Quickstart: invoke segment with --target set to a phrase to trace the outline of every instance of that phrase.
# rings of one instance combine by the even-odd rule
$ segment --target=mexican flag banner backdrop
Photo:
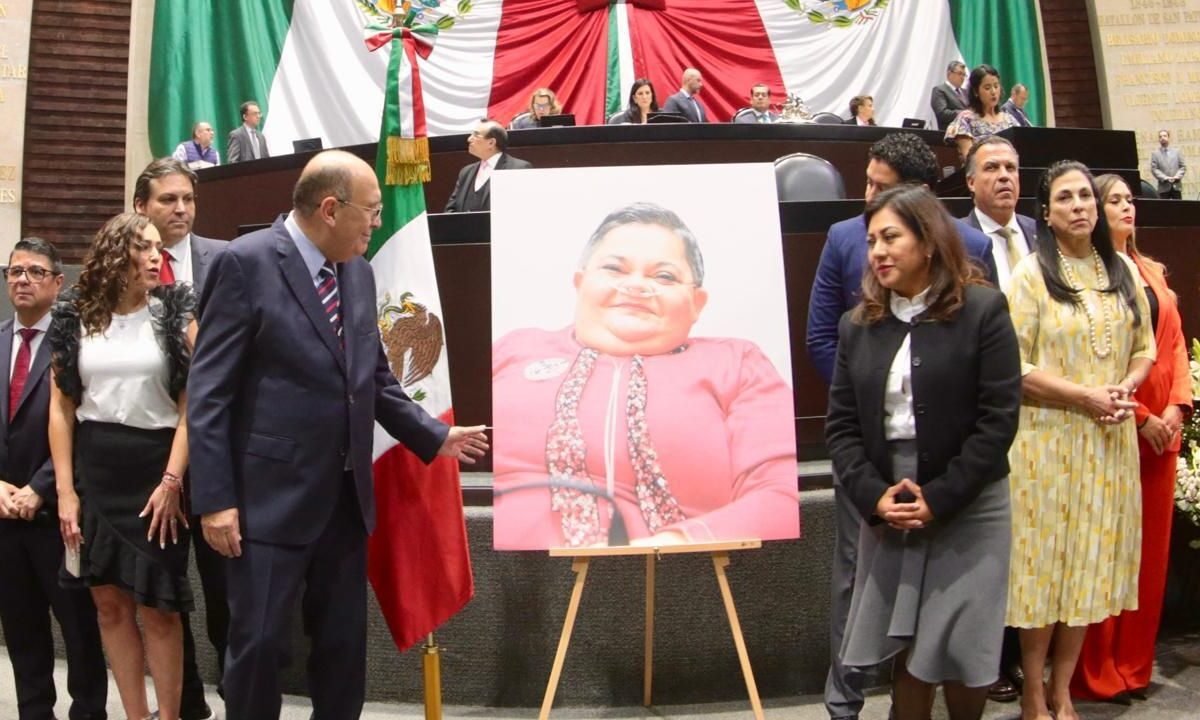
[[[1044,123],[1047,99],[1036,0],[752,0],[724,3],[702,0],[414,0],[399,3],[401,12],[412,13],[413,26],[437,26],[436,52],[417,56],[429,136],[468,132],[482,116],[506,122],[527,108],[533,89],[549,86],[579,124],[599,124],[626,105],[633,78],[650,78],[660,103],[678,89],[683,68],[694,65],[704,73],[703,100],[713,121],[726,121],[747,102],[751,84],[769,84],[775,104],[794,94],[812,110],[848,115],[849,98],[863,93],[874,96],[877,122],[898,127],[904,117],[931,119],[929,89],[945,80],[945,66],[954,59],[997,66],[1006,90],[1017,81],[1030,87],[1029,117]],[[326,148],[371,142],[378,138],[391,46],[373,52],[362,42],[366,29],[394,7],[391,0],[258,0],[251,2],[158,0],[156,4],[148,118],[151,149],[161,157],[189,136],[193,122],[206,119],[216,127],[221,151],[228,132],[239,125],[238,104],[257,99],[265,113],[264,133],[273,155],[290,153],[292,140],[320,136]]]

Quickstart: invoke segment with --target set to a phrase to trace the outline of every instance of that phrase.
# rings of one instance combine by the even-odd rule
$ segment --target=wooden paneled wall
[[[92,236],[105,220],[123,209],[127,82],[131,0],[36,0],[33,5],[25,143],[22,235],[37,235],[55,243],[68,263],[80,262]]]
[[[1040,0],[1056,127],[1103,128],[1103,122],[1097,76],[1086,0]]]

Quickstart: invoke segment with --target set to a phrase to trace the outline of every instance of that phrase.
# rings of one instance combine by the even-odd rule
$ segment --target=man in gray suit
[[[1010,94],[1010,98],[1001,106],[1001,110],[1009,114],[1023,127],[1031,127],[1032,123],[1026,114],[1024,108],[1028,100],[1029,94],[1028,89],[1021,83],[1013,84]]]
[[[133,201],[135,212],[148,216],[163,240],[163,262],[159,277],[163,283],[185,282],[193,285],[198,299],[214,258],[228,243],[195,235],[192,229],[196,214],[195,189],[198,176],[184,164],[172,158],[162,158],[149,164],[136,180]],[[219,668],[223,668],[229,623],[224,560],[203,540],[197,516],[191,516],[188,523],[194,530],[192,537],[205,603],[207,635],[216,653]],[[185,612],[182,616],[184,643],[184,671],[180,718],[184,720],[207,720],[217,717],[206,703],[203,684],[196,665],[195,643],[188,616]]]
[[[663,112],[678,114],[686,118],[691,122],[707,122],[708,118],[704,108],[697,98],[703,87],[703,80],[700,70],[693,68],[686,68],[683,74],[682,81],[682,88],[676,93],[670,96],[662,108]]]
[[[265,139],[257,129],[261,121],[262,113],[257,103],[253,101],[245,101],[240,108],[242,125],[230,132],[227,142],[227,160],[229,164],[265,158],[270,156]]]
[[[1160,147],[1152,153],[1151,162],[1151,172],[1158,182],[1157,188],[1160,199],[1182,199],[1182,179],[1186,173],[1186,166],[1180,152],[1176,149],[1170,147],[1170,132],[1164,129],[1159,131],[1159,139]]]
[[[950,62],[947,68],[946,82],[934,87],[931,93],[930,104],[940,130],[945,130],[953,120],[958,113],[967,108],[969,103],[966,89],[964,85],[967,75],[966,65],[958,60]]]
[[[779,114],[770,111],[770,87],[762,82],[751,87],[751,107],[738,112],[733,121],[740,124],[771,123],[778,122],[780,118]]]

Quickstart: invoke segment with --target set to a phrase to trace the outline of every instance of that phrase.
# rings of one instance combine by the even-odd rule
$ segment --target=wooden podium
[[[572,557],[572,568],[576,576],[554,661],[538,719],[548,720],[558,685],[577,614],[590,562],[593,557],[646,556],[646,580],[643,705],[650,707],[652,693],[655,590],[655,573],[657,560],[660,555],[706,553],[711,555],[717,581],[721,592],[754,715],[757,720],[763,720],[763,712],[726,572],[730,552],[761,548],[761,540],[754,539],[664,546],[629,546],[582,548],[554,548],[549,551],[550,557]]]

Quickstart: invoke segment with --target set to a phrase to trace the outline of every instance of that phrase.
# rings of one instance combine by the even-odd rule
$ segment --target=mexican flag
[[[1045,123],[1048,94],[1037,0],[748,0],[722,3],[711,0],[417,0],[398,4],[414,14],[414,25],[438,24],[437,52],[418,58],[429,136],[469,132],[484,115],[504,123],[526,109],[533,89],[550,86],[579,124],[598,124],[626,105],[633,78],[649,77],[661,103],[678,88],[684,67],[701,68],[706,84],[701,97],[713,121],[725,121],[747,103],[751,84],[768,83],[776,104],[793,93],[812,111],[831,111],[846,117],[851,96],[874,95],[878,123],[897,126],[907,117],[931,119],[929,89],[945,80],[945,66],[954,59],[997,66],[1006,89],[1018,81],[1031,89],[1027,113],[1037,123]],[[257,99],[265,113],[264,133],[273,155],[290,153],[292,140],[319,136],[328,148],[376,141],[388,77],[389,49],[371,53],[362,42],[365,27],[393,6],[391,0],[193,0],[189,2],[157,0],[148,106],[149,138],[154,155],[164,155],[189,136],[193,121],[206,119],[216,127],[221,152],[226,134],[240,123],[237,106],[246,99]]]
[[[376,18],[371,47],[391,47],[376,169],[382,194],[381,226],[375,230],[367,255],[376,276],[380,334],[393,372],[408,394],[431,414],[449,424],[454,423],[441,308],[429,236],[423,185],[429,178],[428,147],[416,57],[430,49],[437,32],[436,25],[391,30],[389,16]],[[377,425],[374,440],[374,475],[378,517],[376,530],[369,540],[368,575],[397,646],[404,651],[458,612],[473,596],[473,582],[464,521],[457,459],[439,457],[427,466]]]

